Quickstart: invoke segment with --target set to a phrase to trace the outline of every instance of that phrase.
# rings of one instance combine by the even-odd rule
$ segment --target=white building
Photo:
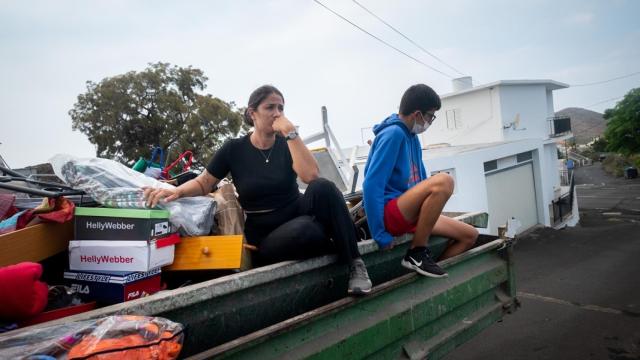
[[[553,91],[569,87],[568,85],[550,80],[505,80],[472,87],[470,77],[462,82],[454,83],[455,92],[441,96],[442,106],[433,125],[422,135],[423,157],[428,170],[431,174],[443,171],[450,173],[456,181],[456,190],[444,210],[451,211],[487,211],[489,215],[489,228],[484,232],[497,235],[497,227],[505,223],[512,216],[522,223],[519,233],[537,224],[556,227],[575,224],[579,220],[575,196],[565,196],[570,187],[561,188],[556,142],[572,136],[568,118],[554,118]],[[557,201],[564,195],[565,201],[574,200],[567,206],[562,207]]]

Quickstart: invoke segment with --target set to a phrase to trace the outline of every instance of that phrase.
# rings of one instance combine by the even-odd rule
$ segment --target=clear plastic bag
[[[147,208],[144,200],[142,187],[173,188],[174,186],[161,182],[129,168],[115,161],[101,158],[78,158],[68,155],[57,155],[49,160],[56,175],[72,187],[84,191],[96,201],[106,207],[121,208]],[[167,209],[170,213],[170,222],[179,228],[181,234],[191,236],[208,235],[213,227],[216,204],[212,198],[207,196],[182,198],[168,203],[160,203],[158,207]]]
[[[39,327],[32,330],[6,334],[0,337],[0,359],[90,359],[111,360],[134,359],[176,359],[181,351],[184,338],[184,329],[182,325],[164,318],[130,315],[116,315],[97,319],[65,323],[46,327]]]

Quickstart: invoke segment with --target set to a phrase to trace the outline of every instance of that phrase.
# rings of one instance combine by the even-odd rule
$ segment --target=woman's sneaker
[[[429,250],[425,247],[416,247],[408,250],[401,263],[402,266],[408,269],[413,270],[422,275],[437,278],[445,277],[448,275],[432,258]]]
[[[360,258],[352,260],[350,267],[350,273],[348,287],[348,294],[357,295],[363,295],[371,292],[372,284],[369,278],[367,270],[363,260]]]

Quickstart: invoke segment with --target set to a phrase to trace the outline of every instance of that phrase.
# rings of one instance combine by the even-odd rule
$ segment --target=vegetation
[[[607,122],[607,127],[605,131],[605,138],[608,143],[607,150],[627,155],[636,154],[640,153],[640,88],[636,88],[628,92],[623,99],[612,109],[607,109],[603,115]]]
[[[627,156],[619,154],[610,154],[602,163],[603,169],[607,172],[617,177],[621,177],[624,176],[624,169],[630,166],[632,166],[639,170],[640,166],[640,155],[635,155]]]
[[[178,153],[187,150],[192,150],[196,159],[207,161],[226,138],[236,136],[244,127],[242,119],[242,109],[236,109],[234,102],[227,103],[208,94],[200,94],[205,88],[207,79],[201,70],[190,67],[184,68],[164,63],[155,63],[148,66],[144,71],[138,72],[132,71],[125,74],[106,78],[97,83],[88,80],[86,93],[78,95],[77,101],[69,112],[72,119],[72,129],[80,131],[88,136],[90,142],[97,146],[97,156],[109,158],[130,165],[141,156],[148,158],[152,147],[159,146],[165,150],[170,149]]]
[[[604,137],[600,137],[593,141],[591,145],[591,149],[595,152],[600,153],[606,152],[608,144],[608,143]]]

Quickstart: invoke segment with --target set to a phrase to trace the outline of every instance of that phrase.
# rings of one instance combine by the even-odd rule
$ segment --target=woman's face
[[[272,93],[260,103],[257,109],[251,111],[251,116],[256,131],[268,134],[270,134],[274,132],[272,125],[276,118],[282,115],[284,110],[284,99],[275,93]]]

